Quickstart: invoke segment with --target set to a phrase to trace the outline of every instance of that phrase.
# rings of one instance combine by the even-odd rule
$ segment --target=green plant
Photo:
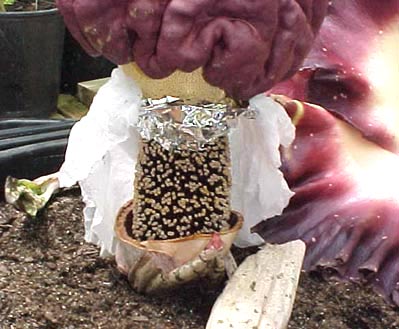
[[[6,5],[11,5],[15,3],[15,0],[0,0],[0,11],[6,11],[5,6]]]
[[[5,5],[12,5],[14,4],[16,0],[0,0],[0,12],[5,12],[6,10]],[[38,4],[39,0],[35,0],[35,10],[38,10]]]

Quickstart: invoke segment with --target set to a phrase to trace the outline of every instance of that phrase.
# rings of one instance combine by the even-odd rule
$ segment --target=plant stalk
[[[0,12],[5,12],[6,11],[5,8],[4,4],[4,0],[0,0]]]

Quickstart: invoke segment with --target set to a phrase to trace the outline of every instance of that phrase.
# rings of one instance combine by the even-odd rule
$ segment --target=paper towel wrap
[[[60,187],[67,187],[79,182],[86,207],[84,211],[86,241],[96,244],[101,247],[101,256],[114,255],[117,241],[114,231],[114,222],[120,207],[133,197],[135,170],[140,142],[140,137],[135,127],[142,98],[141,90],[134,81],[119,68],[113,71],[110,81],[101,88],[95,98],[88,114],[75,125],[71,132],[64,164],[59,172]],[[293,195],[279,170],[281,164],[279,149],[280,145],[287,146],[294,140],[295,128],[285,111],[280,105],[264,95],[257,95],[250,100],[250,106],[259,112],[256,120],[240,117],[236,128],[232,129],[229,137],[230,141],[232,168],[232,208],[244,216],[244,225],[235,243],[241,247],[260,244],[264,241],[258,235],[250,233],[250,228],[262,220],[281,214]]]

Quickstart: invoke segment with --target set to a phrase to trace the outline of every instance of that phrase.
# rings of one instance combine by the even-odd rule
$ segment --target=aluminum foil
[[[237,119],[240,115],[244,115],[250,118],[256,118],[256,111],[250,108],[235,108],[228,104],[207,102],[195,103],[184,102],[177,97],[167,96],[161,99],[144,99],[139,114],[139,118],[137,127],[143,139],[156,141],[166,149],[181,149],[200,150],[207,144],[211,143],[219,137],[227,135],[230,129],[235,126]]]

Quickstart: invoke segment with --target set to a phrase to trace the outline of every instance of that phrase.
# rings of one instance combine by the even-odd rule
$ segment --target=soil
[[[5,5],[6,10],[7,12],[24,11],[28,11],[45,10],[52,9],[56,7],[55,2],[54,0],[39,0],[37,1],[37,5],[38,7],[36,9],[36,1],[34,0],[16,0],[14,4],[10,5]]]
[[[69,329],[86,328],[185,329],[195,329],[204,328],[212,306],[223,286],[212,290],[201,287],[191,287],[179,290],[172,296],[158,298],[139,295],[132,290],[123,276],[119,274],[112,260],[106,260],[98,257],[98,248],[84,242],[84,234],[82,210],[83,205],[78,188],[61,193],[51,201],[47,209],[35,219],[29,218],[9,205],[0,202],[0,328],[50,328]],[[399,329],[399,310],[391,307],[368,288],[345,283],[333,282],[325,282],[320,276],[303,274],[301,280],[291,321],[289,325],[289,329]],[[244,251],[235,249],[234,253],[238,260],[242,260],[251,250]]]

